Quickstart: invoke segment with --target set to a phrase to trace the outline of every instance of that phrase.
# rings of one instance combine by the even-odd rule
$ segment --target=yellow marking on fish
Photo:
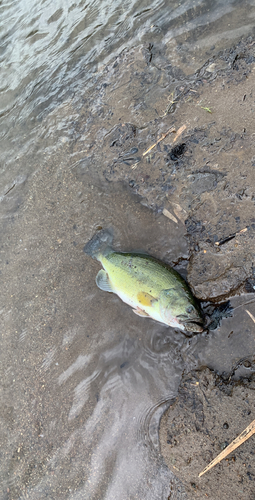
[[[142,305],[146,307],[146,306],[151,307],[152,307],[153,303],[158,299],[156,299],[151,295],[149,293],[143,292],[139,292],[137,295],[138,302]]]

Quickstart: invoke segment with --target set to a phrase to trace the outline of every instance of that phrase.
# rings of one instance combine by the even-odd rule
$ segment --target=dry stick
[[[230,241],[236,237],[234,236],[236,236],[247,231],[247,227],[239,231],[230,235],[229,236],[229,237],[224,238],[217,242],[215,242],[215,245],[219,246],[226,242]]]
[[[143,157],[144,156],[149,152],[159,143],[171,132],[175,131],[175,128],[173,126],[164,134],[162,134],[161,138],[155,143],[147,150],[143,153]]]
[[[228,446],[212,461],[210,463],[199,475],[199,477],[203,475],[206,472],[213,467],[238,447],[255,433],[255,419],[236,439],[232,441],[232,443]]]
[[[142,154],[143,157],[148,153],[159,143],[171,132],[174,132],[175,130],[176,129],[172,126],[165,134],[162,134],[161,138],[149,148]],[[173,142],[175,142],[182,133],[186,128],[186,125],[183,125],[183,126],[179,128],[177,132]],[[137,163],[131,166],[133,167],[130,168],[134,169],[137,167]]]
[[[253,321],[255,324],[255,317],[251,314],[253,313],[250,313],[247,309],[246,311]]]
[[[176,141],[178,138],[186,128],[186,125],[183,125],[183,126],[179,128],[177,132],[173,142],[177,142]]]

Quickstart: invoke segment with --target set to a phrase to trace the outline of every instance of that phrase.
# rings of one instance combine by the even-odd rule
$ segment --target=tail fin
[[[100,254],[105,254],[111,247],[113,239],[113,233],[108,229],[102,229],[95,234],[90,241],[89,240],[83,249],[86,254],[92,257],[97,259]]]

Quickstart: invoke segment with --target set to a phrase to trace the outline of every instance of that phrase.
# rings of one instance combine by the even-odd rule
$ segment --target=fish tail
[[[87,242],[83,249],[86,254],[92,257],[97,259],[99,255],[105,254],[111,247],[113,239],[113,234],[111,230],[109,229],[103,229],[101,230],[96,232],[95,234],[90,241]]]

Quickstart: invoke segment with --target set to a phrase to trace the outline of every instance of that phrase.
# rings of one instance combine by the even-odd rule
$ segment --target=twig
[[[247,309],[246,311],[253,321],[255,324],[255,317],[251,314],[253,313],[250,313]]]
[[[142,154],[143,157],[147,154],[159,143],[171,132],[175,132],[175,128],[173,125],[164,135],[163,133],[159,140],[155,143]],[[186,128],[187,128],[186,125],[184,125],[179,128],[173,141],[174,143]],[[132,165],[132,167],[130,168],[134,169],[136,168],[139,162],[135,163],[137,164]]]
[[[222,239],[217,242],[215,242],[215,245],[219,246],[225,243],[230,241],[235,238],[236,235],[241,234],[247,231],[247,227],[239,231],[235,233],[234,233],[227,237]]]
[[[149,148],[144,152],[142,156],[144,156],[154,148],[159,143],[171,132],[174,132],[175,130],[176,129],[172,126],[165,134],[162,134],[161,138]]]
[[[213,467],[228,455],[232,452],[255,433],[255,419],[236,439],[232,441],[232,443],[228,446],[213,460],[205,468],[199,475],[200,478],[205,472],[206,472]]]
[[[4,195],[6,195],[14,188],[16,184],[14,183],[7,191]]]
[[[186,128],[186,125],[184,125],[180,127],[177,132],[173,142],[177,142],[176,141],[178,138]]]

